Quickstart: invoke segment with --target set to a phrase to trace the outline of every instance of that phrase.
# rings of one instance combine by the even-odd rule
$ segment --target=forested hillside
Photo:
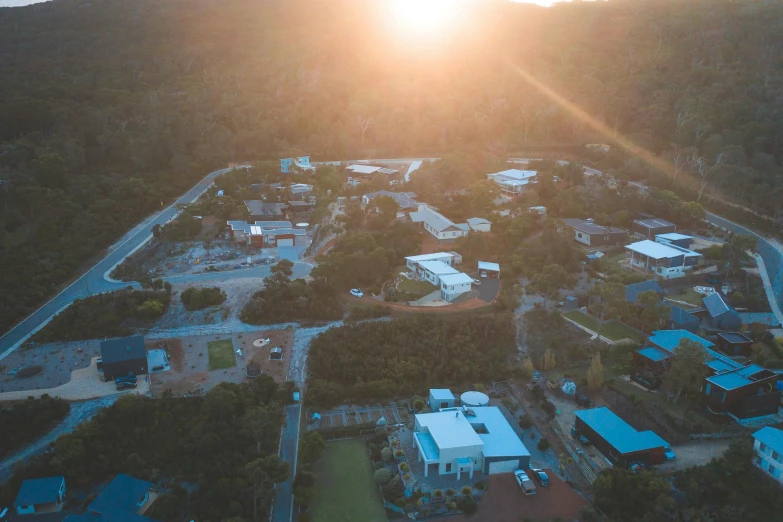
[[[780,37],[783,4],[756,0],[674,0],[589,2],[559,5],[550,9],[507,2],[476,2],[482,10],[464,13],[449,33],[423,42],[408,39],[378,4],[348,0],[106,0],[62,0],[16,9],[0,9],[0,317],[3,332],[47,298],[83,264],[146,215],[185,190],[213,167],[232,161],[271,159],[300,150],[316,159],[446,154],[469,149],[498,157],[544,146],[618,142],[644,160],[616,146],[603,163],[632,178],[651,178],[702,199],[727,198],[783,222],[783,184],[779,170],[783,156],[783,41]]]

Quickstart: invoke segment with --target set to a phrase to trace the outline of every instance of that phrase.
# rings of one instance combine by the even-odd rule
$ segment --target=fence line
[[[574,450],[569,442],[566,438],[560,426],[552,420],[551,427],[561,440],[577,466],[582,472],[589,483],[593,484],[598,477],[596,470],[593,468],[598,466],[582,452]]]
[[[695,434],[689,434],[690,439],[694,440],[709,439],[736,438],[745,435],[741,432],[721,432],[719,433]]]

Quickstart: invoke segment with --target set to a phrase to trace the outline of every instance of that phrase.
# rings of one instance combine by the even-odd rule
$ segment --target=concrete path
[[[295,476],[297,460],[299,429],[301,413],[301,407],[299,403],[285,407],[285,425],[281,436],[279,452],[279,457],[290,464],[290,476],[285,482],[276,485],[276,493],[271,520],[273,522],[291,522],[293,514],[293,481]]]

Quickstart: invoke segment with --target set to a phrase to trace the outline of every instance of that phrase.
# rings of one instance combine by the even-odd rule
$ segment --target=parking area
[[[735,439],[727,438],[721,439],[710,439],[696,440],[678,445],[672,445],[672,449],[675,453],[677,457],[674,461],[669,461],[655,467],[661,471],[666,472],[672,472],[685,469],[691,467],[704,465],[708,463],[714,458],[720,457],[728,448]]]
[[[575,490],[549,470],[546,469],[550,484],[548,487],[537,486],[537,494],[528,496],[523,494],[512,473],[494,475],[488,476],[489,486],[488,491],[479,503],[477,512],[470,516],[462,515],[448,519],[452,522],[517,522],[528,519],[541,521],[564,520],[579,520],[581,510],[587,503]]]

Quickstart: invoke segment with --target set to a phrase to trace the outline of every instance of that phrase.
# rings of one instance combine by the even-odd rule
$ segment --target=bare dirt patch
[[[172,365],[172,371],[156,373],[150,376],[153,394],[158,395],[168,390],[177,395],[205,392],[222,382],[242,383],[247,381],[246,366],[253,361],[261,366],[262,374],[270,375],[276,382],[283,383],[287,378],[291,356],[291,349],[293,342],[293,328],[284,330],[263,330],[222,335],[209,335],[191,336],[166,341]],[[235,367],[210,371],[207,344],[212,341],[231,338],[234,350],[240,350],[241,355],[237,354],[237,363]],[[269,360],[270,349],[279,346],[282,350],[282,360]],[[270,338],[270,343],[262,347],[253,346],[253,341],[260,338]]]

